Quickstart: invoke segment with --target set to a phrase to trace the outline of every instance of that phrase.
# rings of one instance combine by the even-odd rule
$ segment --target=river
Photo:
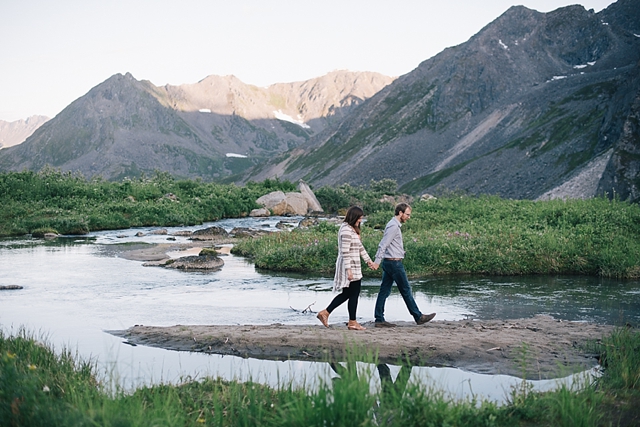
[[[0,286],[17,285],[24,289],[0,291],[0,327],[7,336],[22,330],[59,350],[66,347],[82,358],[94,360],[103,379],[128,389],[146,384],[169,383],[210,375],[243,381],[249,379],[275,386],[289,382],[307,386],[337,375],[324,363],[297,361],[279,362],[171,351],[148,347],[127,345],[106,331],[126,329],[137,324],[160,326],[183,324],[318,324],[315,313],[326,306],[333,297],[330,278],[295,274],[275,274],[256,270],[250,262],[234,255],[224,256],[225,264],[220,271],[208,273],[190,272],[142,266],[142,262],[127,260],[118,256],[121,245],[167,243],[168,236],[148,234],[152,228],[94,232],[87,236],[68,236],[51,240],[20,238],[0,240]],[[591,277],[474,277],[434,278],[412,281],[416,301],[424,312],[437,312],[436,320],[485,319],[510,319],[546,314],[565,320],[611,324],[640,323],[640,282],[611,280]],[[482,375],[453,368],[431,367],[413,367],[412,380],[435,386],[458,398],[478,397],[504,402],[511,387],[521,383],[518,378],[501,375]],[[178,230],[194,230],[214,225],[230,230],[237,226],[276,230],[275,226],[282,218],[257,219],[245,218],[224,220],[193,227],[166,228],[170,234]],[[358,312],[361,321],[371,321],[379,279],[365,279]],[[386,306],[387,320],[412,321],[395,286]],[[545,390],[557,386],[557,380],[531,381],[535,389]],[[331,322],[347,322],[346,305],[332,313]],[[390,366],[392,378],[398,373],[400,367]],[[372,387],[379,387],[379,378],[374,375]],[[176,243],[187,242],[187,238],[175,236]],[[302,312],[309,305],[314,313]],[[135,237],[140,230],[145,236]],[[559,380],[572,381],[571,376]]]

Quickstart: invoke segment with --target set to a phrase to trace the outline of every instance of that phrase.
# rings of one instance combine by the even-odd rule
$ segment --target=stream
[[[172,383],[212,376],[241,381],[252,380],[274,386],[291,383],[312,388],[319,381],[327,381],[338,375],[325,363],[301,361],[272,361],[172,351],[149,347],[128,345],[106,331],[126,329],[134,325],[170,326],[180,324],[318,324],[315,314],[332,300],[332,278],[297,274],[280,274],[258,271],[244,258],[232,255],[224,256],[225,265],[220,271],[203,273],[142,266],[142,262],[128,260],[119,256],[122,246],[166,243],[169,236],[148,234],[153,228],[132,229],[95,232],[85,236],[66,236],[51,240],[24,238],[0,239],[0,286],[19,285],[22,289],[0,291],[0,327],[6,336],[25,330],[27,334],[50,344],[57,350],[70,349],[81,358],[94,360],[103,381],[128,389],[151,384]],[[437,312],[436,320],[485,319],[511,319],[546,314],[562,320],[618,325],[640,323],[640,281],[621,281],[591,277],[536,276],[530,277],[463,277],[425,278],[412,281],[416,302],[423,312]],[[456,398],[476,397],[505,403],[512,387],[520,385],[521,379],[504,375],[483,375],[454,368],[432,367],[413,367],[410,379],[441,390]],[[194,230],[216,225],[229,230],[235,227],[249,227],[272,230],[283,217],[228,219],[192,227],[167,228],[169,235],[179,230]],[[380,279],[364,279],[358,310],[359,321],[371,321]],[[386,304],[385,316],[391,321],[412,321],[395,286]],[[595,369],[585,373],[553,380],[530,381],[536,391],[554,389],[560,382],[571,383],[577,377],[596,375]],[[347,322],[346,304],[332,314],[332,322]],[[380,377],[374,367],[372,378],[372,391],[380,387]],[[392,381],[400,370],[400,366],[388,366]],[[175,236],[175,243],[188,242],[186,237]],[[302,312],[309,305],[313,312]]]

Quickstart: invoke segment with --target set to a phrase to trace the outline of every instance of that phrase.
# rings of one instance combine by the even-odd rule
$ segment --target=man
[[[433,319],[437,313],[422,314],[413,297],[411,288],[403,264],[405,253],[403,246],[401,227],[411,216],[411,207],[405,203],[399,203],[395,209],[395,215],[387,224],[375,257],[374,270],[381,264],[383,271],[382,281],[375,307],[375,327],[392,327],[397,326],[384,320],[384,308],[386,300],[390,294],[393,281],[397,284],[398,288],[409,311],[419,326]]]

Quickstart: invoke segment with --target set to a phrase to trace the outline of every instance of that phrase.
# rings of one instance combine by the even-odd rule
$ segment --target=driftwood
[[[308,312],[309,313],[316,313],[311,310],[311,306],[315,305],[316,302],[314,301],[313,303],[309,304],[306,308],[302,310],[296,309],[290,306],[291,309],[297,312],[300,312],[304,314]]]

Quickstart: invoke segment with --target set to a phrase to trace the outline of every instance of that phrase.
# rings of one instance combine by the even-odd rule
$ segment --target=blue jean
[[[379,293],[377,297],[375,308],[375,322],[381,322],[385,321],[384,314],[384,308],[386,300],[391,292],[391,287],[395,281],[406,305],[410,313],[414,318],[417,321],[422,315],[413,297],[412,292],[402,261],[393,261],[384,259],[381,264],[383,271],[383,275]]]

